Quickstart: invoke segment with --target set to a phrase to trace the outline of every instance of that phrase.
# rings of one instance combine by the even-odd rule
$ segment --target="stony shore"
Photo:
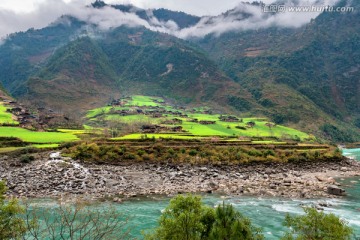
[[[20,164],[19,160],[10,159],[6,156],[0,157],[0,179],[6,179],[9,189],[9,195],[20,197],[40,198],[49,197],[61,197],[75,195],[81,197],[85,196],[94,199],[109,198],[119,202],[125,199],[135,197],[157,195],[170,195],[189,192],[198,193],[219,193],[229,195],[267,196],[291,198],[304,198],[335,197],[327,192],[329,186],[339,185],[334,179],[345,177],[360,176],[360,163],[350,160],[345,160],[341,162],[286,164],[227,166],[201,166],[140,163],[122,166],[102,165],[82,165],[71,159],[66,158],[50,159],[48,154],[38,155],[36,160],[27,164]]]

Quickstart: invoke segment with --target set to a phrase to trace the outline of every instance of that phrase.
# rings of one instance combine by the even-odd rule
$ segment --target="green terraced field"
[[[228,122],[220,121],[220,114],[207,114],[206,111],[211,109],[207,107],[200,107],[187,110],[183,110],[176,109],[172,106],[167,104],[160,98],[144,96],[133,96],[131,101],[127,99],[128,103],[121,107],[110,107],[100,108],[89,111],[87,117],[96,123],[97,119],[96,116],[101,113],[105,116],[105,120],[117,121],[128,124],[138,122],[161,125],[166,127],[181,126],[186,131],[185,135],[180,133],[166,134],[162,133],[156,134],[147,134],[147,137],[165,138],[189,139],[207,137],[224,137],[237,139],[241,137],[274,137],[278,138],[303,140],[309,138],[308,134],[291,128],[279,125],[275,125],[271,127],[267,126],[268,120],[264,118],[244,118],[239,122]],[[189,117],[180,117],[172,114],[175,113],[165,113],[162,117],[156,118],[151,115],[147,115],[134,113],[124,116],[118,114],[114,114],[114,111],[127,109],[134,112],[138,107],[145,111],[153,111],[155,106],[160,109],[164,109],[168,111],[176,111],[186,115]],[[139,139],[145,136],[141,133],[137,133],[117,138],[117,140],[130,139]],[[170,120],[175,118],[181,119],[183,123],[174,125],[168,125],[160,124],[166,120]],[[215,124],[204,125],[193,121],[195,119],[202,121],[215,121]],[[256,124],[252,127],[248,127],[247,122],[253,122]],[[242,117],[238,116],[239,120]]]
[[[55,148],[59,147],[59,144],[34,144],[30,146],[32,147],[39,148],[39,149],[50,148]]]
[[[165,101],[161,98],[155,97],[144,96],[136,95],[134,96],[132,96],[132,100],[126,105],[135,106],[159,106],[163,104],[159,103],[157,103],[153,100],[155,99],[159,102],[163,102]]]
[[[128,107],[114,107],[108,106],[106,107],[105,107],[93,109],[89,111],[88,112],[86,116],[87,118],[91,118],[90,119],[103,114],[108,114],[110,111],[112,109],[116,111],[119,110],[127,110],[130,108]]]
[[[105,119],[108,120],[112,120],[124,122],[126,123],[137,122],[141,121],[142,122],[148,122],[154,124],[159,122],[161,120],[159,119],[155,119],[149,116],[143,115],[131,115],[127,116],[113,115],[107,115]]]
[[[146,138],[153,138],[160,139],[158,138],[178,139],[182,139],[186,140],[193,139],[204,139],[201,137],[192,136],[177,134],[146,134],[141,133],[137,134],[130,134],[122,137],[116,138],[112,138],[112,140],[132,140]]]
[[[20,139],[26,142],[35,143],[59,143],[78,140],[80,139],[75,135],[71,133],[51,132],[36,132],[21,128],[15,127],[0,127],[0,137],[15,137]]]
[[[18,122],[13,120],[12,115],[11,113],[6,112],[7,108],[3,105],[4,104],[0,102],[0,124],[18,124]]]

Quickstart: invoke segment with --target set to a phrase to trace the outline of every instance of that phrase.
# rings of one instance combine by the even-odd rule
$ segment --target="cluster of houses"
[[[43,107],[39,107],[36,109],[30,111],[29,109],[15,101],[11,100],[3,99],[2,101],[7,108],[7,112],[11,113],[15,117],[17,122],[19,122],[19,127],[30,128],[35,128],[44,129],[55,119],[61,119],[61,121],[68,121],[69,119],[61,114],[56,113],[51,109],[47,109]]]
[[[168,119],[162,122],[162,124],[167,125],[173,125],[182,124],[183,121],[181,119],[175,118],[173,119]]]
[[[112,114],[116,114],[121,116],[136,115],[142,114],[145,115],[151,116],[154,118],[160,118],[164,116],[165,115],[171,115],[184,118],[188,117],[188,115],[183,113],[180,111],[175,111],[167,110],[163,108],[156,106],[154,107],[130,107],[127,109],[115,110],[115,108],[111,109],[109,113]]]
[[[181,126],[168,127],[159,125],[143,125],[141,128],[142,133],[155,133],[174,132],[186,132],[182,129],[184,128]]]
[[[37,117],[29,112],[29,110],[19,106],[15,106],[17,107],[9,108],[6,111],[13,114],[15,117],[16,115],[16,120],[19,122],[20,126],[24,126],[32,123]],[[15,102],[9,102],[9,104],[15,104]]]
[[[222,114],[219,118],[220,121],[227,122],[242,122],[242,119],[240,119],[234,116],[223,115]]]
[[[114,107],[111,111],[110,109],[110,114],[117,114],[122,116],[133,115],[137,115],[141,114],[150,116],[154,118],[160,118],[166,116],[174,116],[174,119],[167,119],[162,122],[161,121],[161,125],[143,125],[140,130],[144,133],[150,133],[173,132],[185,132],[181,126],[174,126],[176,125],[180,125],[184,122],[181,118],[186,118],[187,121],[196,123],[204,125],[211,125],[216,124],[216,121],[204,120],[199,120],[195,118],[191,118],[183,112],[186,110],[184,107],[179,107],[174,110],[169,110],[160,106],[130,106],[129,103],[132,99],[131,97],[125,97],[120,99],[112,100],[109,105]],[[227,115],[219,115],[219,121],[226,122],[233,122],[242,123],[244,120],[235,116]],[[212,110],[208,109],[199,110],[194,108],[188,111],[191,113],[197,113],[212,114]],[[246,130],[248,128],[252,128],[255,126],[255,122],[251,121],[246,123],[246,126],[240,126],[237,128]],[[163,103],[163,102],[159,100],[154,99],[153,98],[154,102]],[[125,107],[117,111],[115,107],[120,107]],[[268,127],[270,128],[274,126],[269,124]],[[165,126],[163,125],[175,125],[173,126]]]
[[[132,98],[130,97],[123,97],[125,98],[115,99],[111,100],[111,102],[107,105],[110,106],[125,106],[128,102],[132,100]]]

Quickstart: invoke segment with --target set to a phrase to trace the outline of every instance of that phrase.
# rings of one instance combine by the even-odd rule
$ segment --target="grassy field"
[[[161,119],[155,119],[150,116],[144,115],[134,115],[124,116],[116,115],[110,114],[112,115],[107,115],[105,119],[108,120],[117,121],[126,123],[137,122],[148,122],[152,124],[160,123]]]
[[[39,149],[50,148],[55,148],[59,147],[59,144],[34,144],[30,146],[32,147],[39,148]]]
[[[270,127],[267,119],[263,118],[241,118],[239,115],[238,118],[242,120],[238,122],[227,122],[219,120],[221,114],[209,114],[208,111],[212,109],[208,107],[200,107],[188,109],[177,109],[166,103],[160,98],[144,96],[133,96],[132,99],[126,99],[127,103],[122,106],[108,107],[94,109],[88,112],[87,118],[93,122],[97,122],[97,116],[102,115],[101,118],[107,121],[116,121],[127,124],[139,122],[145,124],[155,124],[164,126],[170,128],[176,125],[166,125],[161,123],[175,118],[183,120],[176,126],[181,126],[186,133],[164,134],[165,133],[153,134],[147,134],[147,137],[164,138],[184,139],[220,137],[224,138],[237,139],[244,137],[252,138],[271,137],[282,139],[286,139],[303,140],[309,138],[309,135],[301,131],[283,126],[274,124]],[[171,111],[161,116],[156,118],[151,115],[137,114],[136,110],[140,108],[144,111],[156,111],[156,109]],[[144,138],[144,134],[140,132],[116,138],[117,140],[136,139]],[[127,110],[134,113],[124,116],[113,113],[118,110]],[[199,123],[201,121],[213,121],[216,123],[206,125]],[[180,112],[188,117],[179,117],[173,112]],[[256,124],[252,127],[246,126],[248,122],[253,122]],[[196,118],[198,122],[193,122]]]
[[[156,97],[152,97],[146,96],[134,95],[136,96],[132,96],[132,100],[126,105],[135,106],[161,106],[164,101],[162,98]],[[153,101],[156,100],[157,102]]]
[[[7,108],[4,106],[2,102],[0,102],[0,124],[18,124],[18,122],[13,120],[12,115],[11,113],[6,112]]]
[[[0,137],[15,137],[20,139],[23,141],[33,143],[59,143],[79,140],[79,138],[75,135],[71,133],[51,132],[36,132],[21,128],[15,127],[0,127]]]
[[[19,147],[6,147],[4,148],[0,148],[0,153],[6,153],[14,151],[20,149]]]

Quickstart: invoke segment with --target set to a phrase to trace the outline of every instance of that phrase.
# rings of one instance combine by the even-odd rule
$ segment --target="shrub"
[[[293,217],[288,214],[285,219],[284,225],[290,228],[289,232],[286,233],[282,239],[285,240],[299,239],[300,240],[312,239],[317,240],[328,239],[347,240],[351,239],[354,230],[350,228],[347,223],[332,213],[328,214],[318,211],[314,208],[304,208],[305,215],[297,216]]]
[[[35,160],[35,157],[31,155],[23,155],[22,157],[21,155],[20,161],[23,163],[29,163]]]
[[[189,155],[192,156],[196,156],[198,154],[197,150],[193,149],[192,148],[189,152]]]
[[[145,235],[145,239],[152,240],[164,240],[168,239],[179,240],[199,240],[203,239],[212,240],[233,239],[256,240],[264,239],[261,230],[253,226],[250,220],[235,210],[232,205],[224,203],[216,208],[215,210],[203,204],[200,196],[185,195],[179,195],[171,200],[169,205],[162,214],[159,221],[159,227],[152,233]]]
[[[13,198],[6,201],[5,199],[5,195],[7,188],[4,182],[0,180],[0,239],[22,239],[22,236],[26,233],[26,228],[25,221],[21,218],[20,214],[24,213],[24,209],[18,203],[17,199]]]
[[[144,150],[140,149],[137,151],[137,153],[140,157],[144,155],[146,152]]]

